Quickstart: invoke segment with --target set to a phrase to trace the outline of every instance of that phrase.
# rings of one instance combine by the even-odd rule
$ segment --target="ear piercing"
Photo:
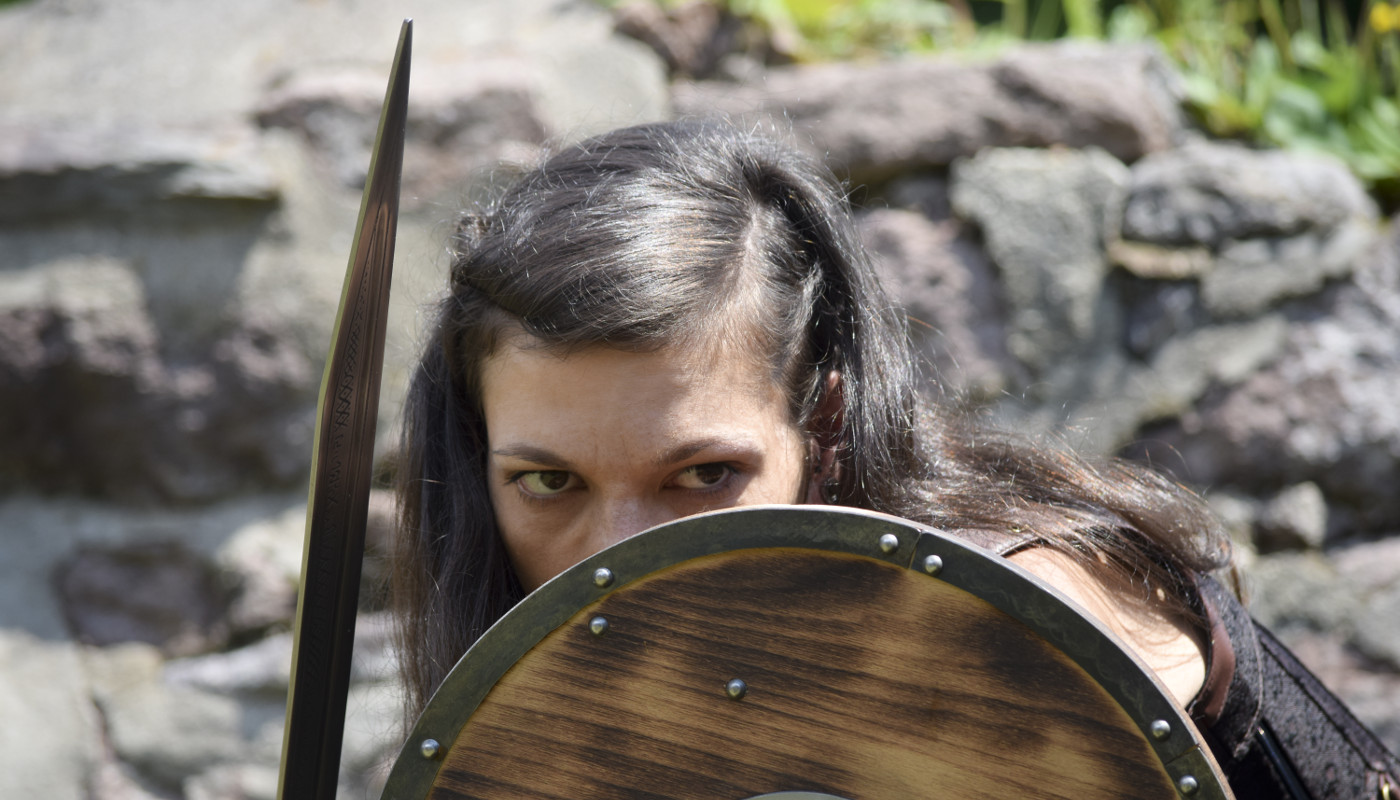
[[[839,483],[834,476],[822,482],[821,487],[821,495],[824,502],[834,505],[838,497]]]

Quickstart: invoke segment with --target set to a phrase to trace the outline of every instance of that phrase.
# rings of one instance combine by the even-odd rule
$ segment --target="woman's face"
[[[647,528],[699,512],[760,503],[797,503],[805,496],[805,436],[789,421],[788,402],[765,368],[730,345],[676,348],[637,354],[598,346],[565,356],[521,345],[519,338],[485,361],[482,374],[484,411],[488,436],[487,478],[498,527],[520,580],[529,591],[591,554]]]

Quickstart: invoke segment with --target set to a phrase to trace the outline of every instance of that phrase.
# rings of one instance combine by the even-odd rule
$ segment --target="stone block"
[[[135,767],[142,775],[158,785],[172,789],[180,787],[187,778],[223,764],[240,762],[245,746],[241,733],[241,713],[238,703],[226,697],[185,687],[174,687],[152,682],[128,687],[105,696],[100,702],[113,750],[119,758]]]
[[[1350,636],[1358,613],[1363,606],[1363,598],[1355,587],[1339,580],[1336,568],[1321,554],[1314,552],[1289,552],[1261,556],[1247,575],[1247,586],[1251,614],[1270,629],[1281,630],[1298,627]]]
[[[1193,481],[1234,487],[1267,497],[1287,486],[1310,481],[1322,489],[1330,509],[1353,532],[1394,533],[1400,498],[1393,489],[1400,483],[1400,408],[1393,400],[1400,392],[1400,234],[1393,232],[1361,257],[1351,278],[1309,300],[1288,314],[1289,323],[1278,355],[1235,374],[1233,381],[1216,386],[1178,421],[1152,430],[1144,448],[1184,462]]]
[[[89,696],[76,646],[65,642],[46,642],[21,632],[0,630],[0,743],[0,796],[11,798],[44,798],[48,800],[86,800],[101,758],[102,736],[101,722]]]
[[[1127,163],[1170,146],[1182,130],[1175,77],[1161,55],[1151,48],[1062,43],[1022,48],[999,61],[982,63],[945,59],[909,59],[781,67],[768,70],[758,79],[737,84],[714,81],[676,84],[672,96],[678,115],[722,115],[740,119],[758,117],[779,120],[858,183],[878,183],[904,171],[943,167],[990,147],[1098,147]]]
[[[859,217],[860,233],[894,299],[903,306],[909,317],[910,334],[946,390],[982,398],[992,398],[1008,386],[1008,373],[1016,369],[1005,350],[1003,326],[1004,312],[993,266],[956,219],[936,223],[915,212],[889,209],[872,211]]]
[[[1287,488],[1264,504],[1256,524],[1256,541],[1260,552],[1291,549],[1322,549],[1327,531],[1327,508],[1325,498],[1320,488],[1312,482],[1304,482]]]
[[[74,639],[87,644],[106,645],[127,642],[140,642],[156,645],[170,655],[188,655],[217,649],[226,643],[229,633],[227,623],[228,587],[223,585],[213,565],[176,541],[82,548],[58,568],[54,580]]]
[[[1008,310],[1007,348],[1037,376],[1050,371],[1062,359],[1095,343],[1104,324],[1099,314],[1108,265],[1103,248],[1119,209],[1128,174],[1123,164],[1101,150],[1084,151],[997,149],[953,165],[951,198],[955,212],[979,226],[988,252],[999,271]]]
[[[35,224],[70,217],[114,216],[120,219],[156,213],[175,214],[180,204],[200,213],[209,211],[212,203],[254,204],[276,203],[281,191],[276,176],[263,158],[253,130],[233,125],[216,128],[165,128],[133,124],[109,127],[54,126],[41,123],[0,123],[0,225]]]
[[[1357,179],[1339,162],[1326,156],[1274,150],[1252,150],[1239,145],[1198,140],[1170,150],[1154,153],[1133,166],[1130,187],[1123,211],[1122,236],[1127,240],[1173,247],[1204,246],[1215,250],[1232,241],[1279,238],[1337,229],[1350,219],[1375,219],[1377,208]]]

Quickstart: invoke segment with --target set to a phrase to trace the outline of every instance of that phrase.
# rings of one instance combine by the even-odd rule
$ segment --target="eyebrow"
[[[750,440],[739,438],[729,438],[717,436],[701,439],[683,444],[663,453],[654,460],[653,464],[659,468],[689,459],[698,453],[711,449],[716,449],[728,451],[742,451],[746,453],[753,453],[759,450]]]
[[[660,454],[652,463],[659,468],[690,459],[698,453],[711,449],[715,449],[733,452],[756,453],[758,449],[753,442],[745,438],[735,438],[717,436],[700,439],[682,444]],[[491,451],[493,455],[518,459],[554,469],[567,470],[572,467],[567,460],[547,449],[523,443],[506,444]]]
[[[509,444],[491,451],[493,455],[514,458],[557,469],[566,470],[570,465],[566,460],[546,449],[526,444]]]

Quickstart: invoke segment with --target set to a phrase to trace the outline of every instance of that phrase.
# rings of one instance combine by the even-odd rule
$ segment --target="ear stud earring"
[[[839,483],[835,477],[831,477],[821,483],[821,494],[823,501],[829,504],[835,504],[838,496]]]

